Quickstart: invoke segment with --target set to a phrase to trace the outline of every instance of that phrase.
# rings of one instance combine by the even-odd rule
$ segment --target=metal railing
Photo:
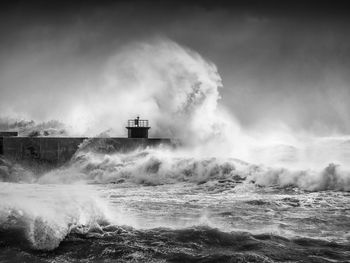
[[[134,119],[130,119],[132,120],[128,120],[127,126],[128,128],[135,127],[149,127],[149,122],[148,120]]]

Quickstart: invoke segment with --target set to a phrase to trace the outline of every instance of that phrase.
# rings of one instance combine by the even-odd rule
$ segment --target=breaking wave
[[[289,169],[281,167],[274,167],[254,164],[231,158],[220,158],[216,157],[208,158],[193,157],[180,150],[175,150],[161,147],[157,148],[140,149],[125,153],[109,153],[84,150],[78,152],[67,166],[45,173],[34,181],[41,183],[69,183],[74,182],[103,183],[130,183],[146,185],[152,185],[173,184],[181,182],[186,182],[198,184],[226,183],[234,187],[237,183],[251,184],[256,186],[277,187],[295,187],[309,191],[322,191],[327,190],[350,191],[350,170],[345,169],[340,165],[331,163],[322,169],[316,170]]]
[[[349,191],[349,180],[350,138],[317,138],[311,135],[298,136],[298,132],[287,129],[274,129],[273,133],[266,130],[260,133],[243,129],[233,115],[224,106],[219,104],[222,81],[215,64],[205,59],[199,54],[168,39],[157,38],[146,42],[132,43],[118,50],[107,60],[91,86],[86,86],[84,91],[94,99],[90,101],[84,100],[84,96],[74,98],[75,105],[60,104],[59,113],[63,107],[70,113],[63,116],[51,116],[62,121],[67,127],[56,121],[38,124],[22,121],[15,122],[10,119],[0,119],[0,127],[23,128],[22,134],[41,136],[46,134],[57,136],[68,133],[65,129],[70,130],[69,134],[95,135],[110,129],[111,136],[125,134],[125,128],[121,124],[127,119],[141,113],[151,120],[153,136],[176,138],[180,140],[184,149],[173,152],[166,150],[141,150],[125,154],[118,154],[108,150],[108,145],[101,145],[105,153],[99,153],[90,148],[79,151],[68,167],[50,172],[44,175],[36,170],[31,173],[17,165],[9,165],[0,160],[0,177],[4,181],[29,181],[52,182],[65,182],[90,180],[99,183],[116,182],[120,180],[149,184],[175,183],[180,181],[203,182],[218,179],[246,178],[262,185],[296,186],[308,190],[324,190],[331,189]],[[236,159],[247,161],[247,164]],[[232,156],[238,159],[227,158]]]
[[[113,220],[107,204],[86,186],[73,187],[69,186],[40,186],[33,184],[23,184],[1,183],[1,196],[7,200],[0,203],[0,232],[2,237],[0,242],[14,245],[18,244],[24,248],[30,248],[44,250],[52,250],[59,246],[60,242],[72,231],[88,232],[99,227],[100,224],[105,224],[110,220],[115,222],[118,217],[113,214]]]
[[[40,122],[38,123],[32,120],[31,121],[23,120],[24,119],[18,120],[10,118],[6,118],[0,117],[0,131],[17,131],[20,136],[37,137],[50,136],[60,137],[69,135],[64,124],[56,120],[53,120],[45,122]]]
[[[124,153],[116,153],[100,145],[93,149],[85,148],[77,152],[70,162],[62,167],[47,171],[43,168],[23,166],[17,163],[13,163],[5,159],[0,159],[0,181],[7,182],[16,182],[50,184],[51,183],[66,184],[79,182],[84,184],[89,183],[105,184],[112,183],[130,183],[146,185],[152,185],[173,184],[181,182],[186,182],[200,184],[220,183],[225,182],[233,187],[237,183],[252,184],[256,186],[277,187],[295,187],[309,191],[322,191],[327,190],[350,191],[350,170],[339,164],[331,163],[321,169],[293,169],[280,166],[274,166],[258,165],[233,158],[207,157],[194,157],[187,153],[180,150],[175,150],[165,147],[141,149]]]

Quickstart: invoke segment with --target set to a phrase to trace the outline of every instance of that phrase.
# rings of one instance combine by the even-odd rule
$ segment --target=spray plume
[[[126,132],[122,124],[132,116],[140,115],[149,118],[152,125],[152,136],[176,138],[181,141],[183,147],[175,153],[169,153],[168,161],[172,160],[176,163],[180,155],[185,158],[196,158],[195,163],[200,163],[206,158],[236,158],[256,164],[262,164],[268,167],[285,167],[289,172],[276,172],[263,168],[263,174],[272,174],[275,179],[290,173],[294,179],[303,170],[313,169],[322,174],[320,167],[326,167],[331,163],[342,164],[343,169],[347,169],[350,145],[348,136],[340,137],[317,138],[308,134],[299,135],[285,126],[260,133],[243,129],[235,118],[219,102],[220,97],[219,92],[222,87],[222,81],[215,65],[202,57],[197,53],[170,40],[158,38],[150,42],[133,43],[119,50],[108,59],[101,71],[96,73],[96,79],[84,87],[87,94],[76,99],[74,106],[67,109],[71,113],[60,118],[70,133],[91,136],[112,128],[109,134],[118,136]],[[81,176],[81,169],[76,169],[79,178],[92,178]],[[346,178],[347,172],[341,172],[341,178]],[[110,161],[109,165],[116,165],[115,161]],[[144,161],[142,152],[139,159]],[[101,159],[93,157],[87,160]],[[142,169],[136,169],[138,174]],[[163,164],[169,162],[161,160]]]

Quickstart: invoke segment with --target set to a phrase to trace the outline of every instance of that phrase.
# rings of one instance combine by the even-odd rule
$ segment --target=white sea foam
[[[215,65],[192,50],[167,39],[158,38],[151,41],[133,43],[116,51],[105,64],[102,73],[96,73],[99,81],[94,81],[94,87],[86,86],[86,93],[93,96],[93,100],[86,100],[82,97],[77,98],[76,104],[62,121],[72,128],[71,132],[75,134],[94,135],[111,128],[109,135],[125,134],[124,121],[138,114],[149,118],[152,127],[151,132],[153,136],[170,137],[181,141],[181,148],[174,151],[160,148],[156,150],[141,150],[125,154],[114,153],[96,153],[91,149],[79,152],[69,166],[46,174],[38,179],[36,175],[22,176],[24,173],[5,165],[0,166],[0,174],[5,181],[10,177],[16,181],[28,181],[34,177],[34,182],[49,183],[65,183],[81,181],[112,182],[123,179],[138,183],[156,184],[183,181],[206,181],[215,178],[238,176],[251,178],[260,184],[270,185],[276,183],[282,185],[292,184],[305,189],[334,189],[347,190],[349,181],[350,139],[345,136],[339,136],[319,138],[311,134],[300,133],[283,126],[258,132],[254,130],[243,129],[235,117],[219,104],[222,81]],[[237,163],[233,158],[250,162],[241,170],[237,168]],[[331,162],[341,166],[328,166]]]
[[[181,182],[200,183],[206,183],[225,180],[232,182],[242,182],[264,186],[297,187],[301,189],[313,191],[331,190],[350,191],[350,170],[340,165],[332,164],[332,163],[318,169],[295,169],[252,164],[234,158],[202,157],[194,157],[185,152],[162,148],[135,150],[128,153],[100,153],[93,151],[87,151],[79,152],[71,162],[69,166],[52,171],[37,179],[38,183],[66,183],[79,182],[102,183],[121,183],[126,182],[144,185],[150,185],[173,184]]]
[[[0,183],[1,202],[0,203],[0,232],[4,232],[18,229],[27,240],[30,247],[37,249],[50,250],[56,248],[65,237],[72,229],[79,228],[86,231],[99,225],[108,222],[123,224],[123,221],[117,222],[121,217],[117,215],[108,208],[108,203],[96,194],[90,187],[81,185],[67,186],[69,185],[48,185],[26,184]]]

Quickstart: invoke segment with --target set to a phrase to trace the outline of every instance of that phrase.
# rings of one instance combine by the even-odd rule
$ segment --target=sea
[[[228,157],[200,157],[164,148],[147,148],[125,153],[86,150],[78,152],[69,163],[61,167],[45,171],[0,158],[0,262],[198,262],[350,262],[350,174],[346,168],[336,163],[329,163],[317,169],[294,169],[281,166],[275,167]]]

